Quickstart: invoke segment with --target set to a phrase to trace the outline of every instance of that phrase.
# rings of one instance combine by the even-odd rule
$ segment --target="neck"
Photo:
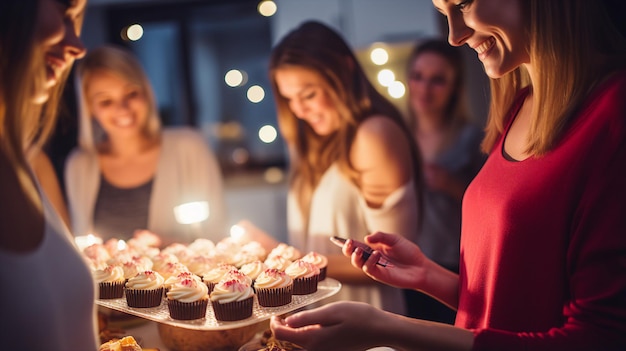
[[[415,131],[420,134],[430,134],[434,133],[441,132],[445,127],[443,122],[444,118],[443,114],[437,113],[422,113],[416,115],[416,122]]]
[[[119,157],[130,157],[138,155],[152,148],[152,144],[144,137],[136,137],[120,138],[122,137],[115,138],[109,137],[110,149],[110,154]]]

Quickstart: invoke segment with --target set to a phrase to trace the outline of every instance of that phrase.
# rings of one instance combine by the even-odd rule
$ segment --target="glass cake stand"
[[[319,283],[317,292],[306,295],[293,295],[292,302],[286,305],[277,307],[264,307],[259,305],[255,295],[252,316],[246,319],[237,321],[230,322],[216,321],[210,302],[208,306],[205,318],[188,321],[171,319],[169,312],[165,298],[162,302],[160,306],[152,308],[134,308],[128,307],[125,298],[111,299],[97,299],[95,304],[150,320],[177,327],[194,330],[228,330],[252,325],[267,320],[274,315],[281,315],[301,308],[336,294],[341,289],[341,283],[331,278],[327,278]]]

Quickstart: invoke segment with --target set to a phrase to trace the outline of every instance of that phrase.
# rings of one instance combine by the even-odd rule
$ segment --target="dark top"
[[[94,211],[94,233],[105,240],[112,238],[124,239],[125,240],[131,238],[135,230],[147,228],[150,198],[152,191],[153,179],[141,185],[131,188],[120,188],[110,184],[101,174],[100,185]]]

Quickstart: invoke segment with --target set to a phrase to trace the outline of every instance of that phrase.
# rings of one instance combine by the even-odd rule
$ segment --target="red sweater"
[[[503,137],[496,145],[482,169],[464,194],[459,289],[460,295],[456,325],[475,331],[474,351],[492,350],[521,351],[626,350],[626,72],[621,72],[606,82],[593,93],[563,137],[551,152],[540,158],[532,157],[520,162],[510,162],[502,156]],[[528,90],[522,91],[511,110],[509,121],[514,119]]]

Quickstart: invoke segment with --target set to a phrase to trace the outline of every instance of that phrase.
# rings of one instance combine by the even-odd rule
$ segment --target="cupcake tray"
[[[197,330],[227,330],[246,326],[258,323],[268,319],[274,315],[280,315],[291,312],[336,294],[341,289],[341,283],[334,279],[330,278],[326,279],[318,283],[318,290],[314,293],[306,295],[293,295],[292,302],[286,305],[277,307],[263,307],[259,305],[255,294],[252,316],[246,319],[232,322],[216,321],[210,301],[205,318],[188,321],[172,319],[169,315],[169,311],[164,298],[160,306],[152,308],[136,308],[128,307],[125,297],[116,299],[97,299],[95,304],[150,320],[182,328]]]

